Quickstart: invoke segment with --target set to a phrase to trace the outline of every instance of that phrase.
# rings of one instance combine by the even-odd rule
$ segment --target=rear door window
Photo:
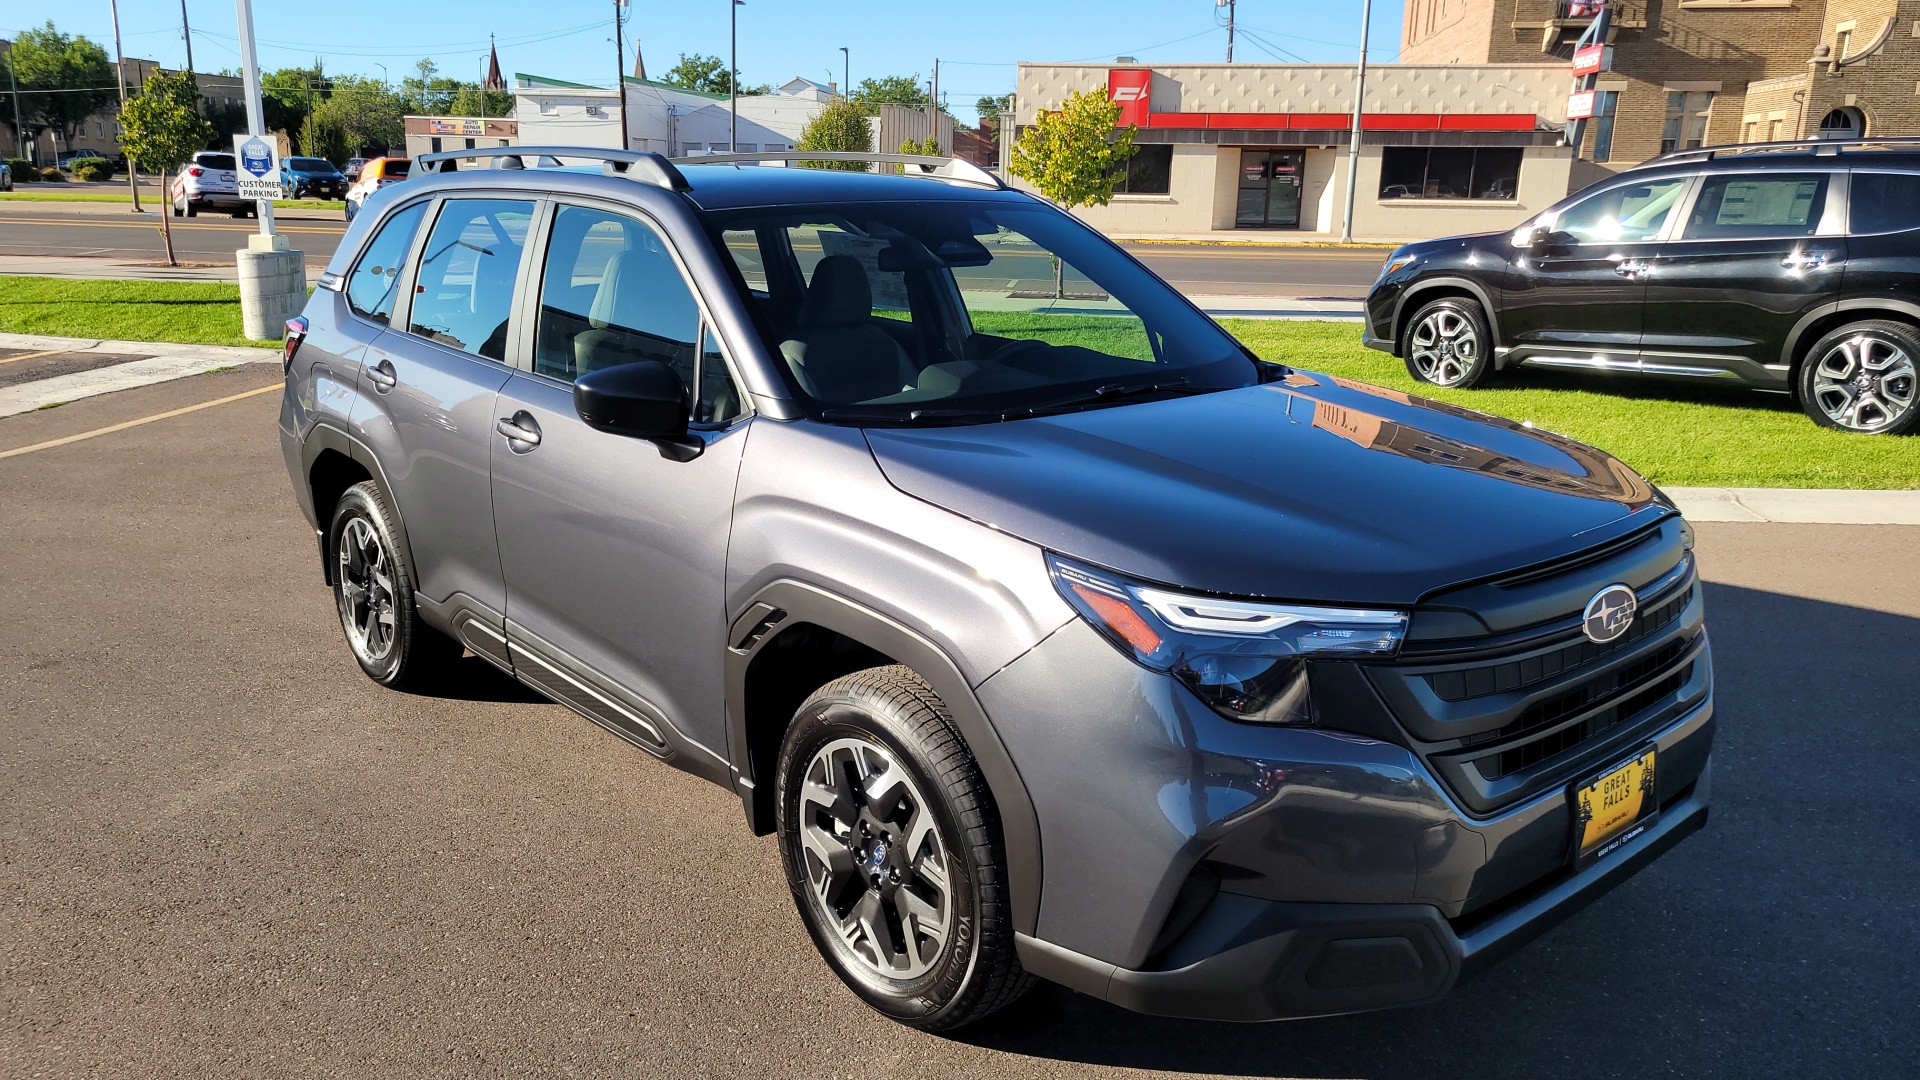
[[[1785,174],[1781,175],[1719,175],[1706,177],[1685,228],[1684,239],[1764,238],[1809,236],[1815,233],[1824,210],[1829,179],[1828,174]]]
[[[1920,229],[1920,174],[1900,173],[1873,173],[1855,172],[1852,177],[1848,202],[1851,233],[1862,234],[1897,232]]]
[[[363,253],[347,280],[346,293],[350,307],[362,316],[383,324],[390,319],[395,301],[403,263],[410,253],[413,240],[426,209],[426,203],[417,203],[397,211],[385,222]]]
[[[504,360],[514,287],[535,204],[530,201],[459,198],[445,201],[424,248],[410,311],[410,332],[459,350],[494,360]]]

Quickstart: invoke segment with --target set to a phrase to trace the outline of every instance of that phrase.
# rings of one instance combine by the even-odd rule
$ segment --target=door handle
[[[397,384],[397,373],[391,361],[383,358],[376,364],[366,369],[367,376],[377,393],[385,394]]]
[[[1616,274],[1627,277],[1632,277],[1648,273],[1651,269],[1651,264],[1643,261],[1629,259],[1616,264],[1614,269]]]
[[[495,428],[500,434],[508,439],[511,449],[518,453],[525,453],[539,445],[542,436],[540,428],[529,412],[522,410],[509,417],[500,417]]]
[[[1819,251],[1797,251],[1786,256],[1780,264],[1785,268],[1797,271],[1806,271],[1820,269],[1826,265],[1829,257],[1828,253]]]

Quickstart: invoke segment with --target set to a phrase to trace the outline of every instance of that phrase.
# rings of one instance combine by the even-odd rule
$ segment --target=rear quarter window
[[[366,247],[348,278],[345,292],[351,309],[363,316],[379,323],[388,323],[393,310],[404,261],[411,251],[415,234],[423,217],[427,204],[422,202],[401,209],[381,225],[378,232]]]
[[[1920,174],[1898,173],[1856,173],[1852,177],[1849,198],[1849,231],[1858,234],[1886,233],[1920,229]]]

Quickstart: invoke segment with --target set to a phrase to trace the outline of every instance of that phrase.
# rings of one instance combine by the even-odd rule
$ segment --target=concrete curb
[[[0,333],[0,348],[129,356],[128,362],[0,388],[0,418],[94,396],[199,374],[221,367],[278,361],[280,354],[276,349],[72,338]]]
[[[1688,519],[1698,522],[1757,522],[1854,525],[1920,525],[1920,490],[1790,489],[1689,487],[1662,487],[1662,491],[1672,498]]]

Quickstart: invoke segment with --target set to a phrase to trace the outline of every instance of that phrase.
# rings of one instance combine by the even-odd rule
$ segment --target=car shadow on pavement
[[[1048,983],[1003,1015],[957,1036],[970,1043],[1028,1056],[1143,1069],[1269,1077],[1463,1078],[1649,1076],[1909,1076],[1920,1053],[1920,817],[1920,711],[1914,688],[1920,659],[1920,619],[1738,587],[1706,587],[1718,693],[1712,819],[1702,831],[1586,910],[1435,1005],[1417,1009],[1267,1025],[1231,1025],[1137,1016]],[[1889,551],[1888,565],[1910,573],[1911,562]]]
[[[399,691],[420,695],[461,701],[530,704],[549,704],[549,699],[477,656],[468,653],[428,685]]]

